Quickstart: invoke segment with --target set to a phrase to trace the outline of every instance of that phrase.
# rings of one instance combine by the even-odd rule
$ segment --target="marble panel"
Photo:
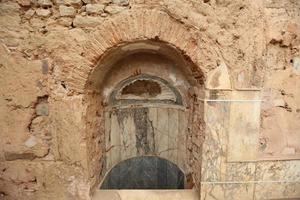
[[[233,182],[241,182],[254,181],[255,177],[255,175],[256,163],[227,163],[226,166],[226,181]]]
[[[201,189],[201,200],[252,200],[253,198],[254,184],[252,183],[207,183],[203,184],[202,182]]]
[[[205,131],[205,139],[203,145],[202,157],[202,161],[201,180],[209,182],[214,181],[220,181],[225,180],[226,166],[226,159],[227,145],[228,123],[230,111],[230,103],[221,101],[219,102],[205,102],[205,122],[206,126]],[[213,90],[206,94],[206,99],[230,99],[230,92],[226,91],[219,91]]]
[[[255,178],[256,176],[256,181],[291,181],[300,182],[300,160],[291,160],[289,161],[272,161],[258,162],[256,165],[256,173]]]
[[[228,149],[227,161],[232,162],[254,161],[257,160],[258,146],[258,142],[260,123],[260,104],[261,106],[260,97],[260,91],[232,91],[232,100],[230,110],[230,121],[229,134]],[[257,101],[250,101],[252,100],[259,100]]]
[[[232,200],[253,200],[254,186],[254,184],[252,183],[234,183],[230,184],[225,184],[225,199]]]
[[[168,151],[168,159],[174,163],[177,163],[178,144],[177,140],[178,142],[179,120],[179,115],[177,110],[172,109],[168,109],[168,124],[169,128],[168,133],[168,145],[167,145],[169,150]]]
[[[282,182],[278,183],[274,182],[264,182],[260,183],[256,183],[255,185],[254,198],[256,200],[275,199],[287,199],[292,198],[299,199],[300,197],[300,182]]]
[[[179,119],[178,134],[178,138],[177,142],[178,142],[177,146],[178,150],[177,159],[178,166],[183,169],[186,169],[187,167],[187,161],[186,163],[187,157],[187,138],[188,132],[187,123],[188,125],[187,113],[184,111],[179,111]]]
[[[169,120],[168,109],[162,108],[158,108],[157,111],[158,116],[157,117],[158,123],[157,121],[157,126],[155,131],[157,136],[155,139],[156,139],[155,143],[156,145],[156,151],[159,156],[166,158],[168,157],[168,146],[169,124]]]
[[[225,198],[225,188],[223,184],[205,183],[204,185],[202,182],[201,187],[201,200],[224,200]]]

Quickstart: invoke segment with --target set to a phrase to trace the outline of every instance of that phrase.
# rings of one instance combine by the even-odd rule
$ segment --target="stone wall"
[[[197,104],[205,110],[203,117],[199,111],[194,120],[199,122],[204,117],[206,125],[194,123],[190,125],[195,130],[200,130],[198,135],[191,136],[192,165],[197,173],[195,177],[197,183],[201,182],[201,199],[263,199],[300,197],[299,115],[300,103],[299,83],[300,7],[299,2],[294,0],[254,0],[250,1],[210,0],[197,1],[189,0],[155,0],[151,1],[131,0],[1,0],[0,5],[0,152],[0,199],[90,199],[91,187],[99,182],[97,174],[105,164],[101,160],[104,153],[102,146],[104,127],[101,123],[104,117],[103,108],[99,99],[102,94],[88,90],[91,73],[105,60],[107,53],[124,44],[142,40],[162,41],[179,50],[184,57],[197,67],[191,67],[191,76],[201,83],[205,81],[206,89],[205,94],[198,95]],[[201,150],[201,132],[205,130],[205,140]],[[232,102],[227,100],[246,100]],[[199,167],[202,159],[202,169]]]

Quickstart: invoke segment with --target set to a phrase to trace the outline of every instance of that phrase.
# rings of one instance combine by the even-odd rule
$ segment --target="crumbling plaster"
[[[196,72],[195,77],[204,77],[206,91],[199,99],[213,99],[222,101],[199,103],[204,107],[205,137],[202,151],[194,150],[194,157],[202,160],[202,169],[196,169],[202,199],[254,199],[299,197],[300,186],[299,173],[299,86],[299,2],[290,0],[242,1],[213,0],[207,1],[193,1],[189,0],[177,1],[160,0],[150,1],[70,0],[60,1],[22,0],[12,1],[2,0],[0,4],[1,43],[0,52],[0,120],[0,198],[9,199],[89,199],[92,191],[91,187],[98,181],[95,172],[101,171],[102,163],[97,162],[103,153],[103,149],[95,147],[105,139],[97,133],[105,131],[101,121],[103,114],[99,94],[90,92],[88,88],[90,76],[112,50],[128,43],[150,39],[163,42],[175,48],[196,66],[192,71]],[[240,133],[240,129],[247,130],[249,124],[257,140],[257,146],[252,148],[251,159],[241,151],[239,155],[229,154],[238,150],[227,146],[233,141],[230,135],[243,134],[247,137],[247,131]],[[240,103],[227,103],[221,100],[229,100],[233,98],[245,100],[265,100],[239,109]],[[254,117],[245,118],[240,125],[234,109],[243,116],[251,112]],[[87,104],[87,95],[93,96],[91,106]],[[197,123],[191,125],[203,130]],[[259,110],[253,113],[253,106]],[[256,117],[261,118],[258,125]],[[250,139],[248,144],[256,143]],[[234,144],[240,144],[238,139]]]

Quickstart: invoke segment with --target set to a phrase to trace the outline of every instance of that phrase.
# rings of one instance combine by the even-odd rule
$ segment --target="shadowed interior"
[[[153,156],[140,156],[123,161],[116,165],[107,175],[103,183],[102,184],[101,189],[184,189],[185,177],[184,173],[174,164],[168,160]]]

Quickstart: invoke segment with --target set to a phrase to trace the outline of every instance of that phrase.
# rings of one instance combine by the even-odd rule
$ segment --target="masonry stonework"
[[[147,123],[151,123],[150,131],[148,126],[138,134],[151,133],[162,138],[155,144],[171,149],[161,155],[148,146],[147,152],[171,161],[187,174],[188,188],[193,188],[199,195],[199,199],[265,199],[300,198],[300,2],[293,0],[197,0],[154,0],[150,1],[138,0],[1,0],[0,8],[0,199],[14,200],[19,199],[92,199],[111,168],[122,160],[144,154],[141,145],[137,154],[134,145],[126,156],[115,158],[116,148],[112,150],[108,138],[111,132],[111,123],[116,124],[121,133],[140,127],[133,123],[136,110],[147,111]],[[124,114],[126,108],[119,110],[110,104],[110,96],[122,81],[142,76],[154,77],[154,86],[160,87],[156,101],[148,101],[134,111]],[[182,105],[171,105],[175,95],[170,88],[175,88],[182,97]],[[167,137],[160,136],[165,127],[158,123],[169,119]],[[132,89],[128,88],[125,100],[120,97],[123,102],[128,102]],[[175,132],[179,132],[176,137],[170,137]],[[132,137],[125,141],[137,141]],[[164,101],[172,102],[168,106]]]

